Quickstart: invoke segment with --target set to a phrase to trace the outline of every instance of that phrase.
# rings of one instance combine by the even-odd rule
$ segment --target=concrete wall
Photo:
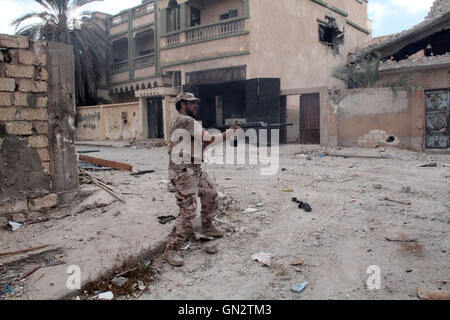
[[[147,106],[140,106],[139,102],[133,102],[129,103],[81,107],[77,108],[77,140],[126,140],[141,139],[145,138],[144,133],[143,124],[145,121],[142,116],[142,109]],[[122,118],[122,113],[126,114],[126,124]]]
[[[414,86],[426,89],[424,90],[450,88],[450,66],[443,67],[437,68],[431,66],[426,69],[416,69],[415,72],[413,67],[411,70],[414,70],[412,82]],[[382,85],[390,82],[394,82],[400,79],[402,75],[406,71],[398,70],[399,71],[383,72],[380,73],[380,77],[379,84]]]
[[[409,150],[422,151],[424,140],[425,102],[424,89],[409,91],[401,89],[394,91],[389,88],[370,88],[368,89],[356,89],[343,91],[330,105],[330,110],[334,115],[335,121],[328,121],[329,132],[337,132],[338,140],[338,145],[346,147],[363,147],[372,148],[377,145],[382,146],[387,145]],[[391,143],[385,142],[391,135],[396,139]]]
[[[78,175],[76,165],[76,154],[73,146],[74,136],[75,91],[74,82],[74,65],[72,47],[61,44],[42,42],[30,42],[26,38],[0,34],[0,92],[0,221],[0,225],[4,223],[5,219],[20,222],[37,219],[45,213],[47,209],[56,206],[62,192],[72,191],[78,187]]]
[[[331,76],[334,67],[346,61],[347,53],[353,48],[370,40],[371,36],[347,24],[347,19],[360,23],[361,27],[367,28],[367,15],[366,6],[360,4],[356,1],[328,1],[329,4],[348,12],[348,17],[333,11],[311,0],[285,0],[281,1],[261,0],[255,1],[250,0],[250,17],[249,21],[250,41],[250,64],[248,70],[248,78],[265,77],[281,77],[281,89],[317,87],[322,86],[343,86],[338,80]],[[335,56],[329,47],[319,41],[319,29],[317,19],[324,19],[327,14],[335,18],[340,30],[345,32],[344,44],[339,46],[339,54]]]
[[[201,24],[207,24],[221,21],[220,20],[220,15],[227,13],[231,10],[238,9],[238,17],[241,17],[243,14],[243,0],[230,0],[226,1],[220,0],[210,0],[208,1],[202,0],[191,1],[191,6],[197,8],[201,10]]]

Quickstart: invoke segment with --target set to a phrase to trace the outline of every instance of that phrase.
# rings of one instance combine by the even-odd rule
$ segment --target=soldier
[[[170,125],[168,153],[170,157],[169,162],[169,178],[176,191],[176,202],[180,209],[180,212],[170,236],[165,250],[164,257],[167,262],[173,266],[183,266],[183,259],[176,253],[186,239],[192,235],[193,223],[197,210],[197,195],[201,200],[201,210],[202,234],[212,237],[221,237],[225,234],[212,223],[214,218],[218,212],[218,196],[213,182],[201,167],[204,149],[216,140],[226,141],[226,130],[222,135],[210,136],[194,118],[198,111],[200,99],[196,98],[192,93],[185,92],[179,94],[176,98],[176,108],[179,114],[173,119]],[[174,160],[177,156],[182,157],[182,151],[178,152],[173,150],[181,148],[174,148],[181,142],[174,133],[180,129],[185,130],[190,136],[190,144],[189,148],[191,152],[189,161],[179,162]],[[195,142],[202,147],[198,155],[193,152]],[[229,130],[241,129],[234,122]],[[195,127],[199,128],[198,135],[194,129]]]

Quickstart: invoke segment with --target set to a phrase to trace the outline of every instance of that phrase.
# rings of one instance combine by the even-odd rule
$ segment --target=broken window
[[[335,19],[335,18],[329,16],[325,16],[328,21],[326,24],[324,23],[319,24],[319,41],[330,46],[335,54],[339,54],[339,45],[344,43],[344,32],[340,31]]]

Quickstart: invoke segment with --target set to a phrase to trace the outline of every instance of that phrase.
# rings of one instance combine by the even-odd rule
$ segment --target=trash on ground
[[[98,296],[99,299],[104,300],[112,300],[114,298],[114,294],[110,291],[102,293],[101,292]]]
[[[411,193],[411,187],[407,186],[409,187],[402,187],[402,188],[401,192],[404,193]]]
[[[423,290],[419,289],[417,292],[417,296],[422,300],[450,300],[450,292],[442,291]]]
[[[132,166],[128,164],[104,159],[91,157],[83,155],[79,155],[79,160],[82,161],[96,165],[100,165],[99,166],[112,168],[117,170],[126,171],[132,171]]]
[[[289,263],[289,265],[294,266],[299,266],[304,264],[304,261],[303,260],[299,258],[299,259],[296,260]]]
[[[285,192],[293,192],[294,191],[293,188],[283,188],[282,191]]]
[[[218,253],[218,250],[217,245],[210,245],[205,247],[205,252],[209,254],[214,254]]]
[[[313,244],[315,247],[319,247],[323,245],[318,241],[316,239]]]
[[[292,291],[299,293],[303,291],[306,287],[308,284],[308,282],[303,282],[305,283],[300,283],[292,287],[291,288]]]
[[[248,208],[244,210],[243,213],[250,214],[254,213],[260,210],[256,208]]]
[[[207,236],[202,234],[198,232],[194,232],[194,236],[196,239],[197,240],[202,240],[206,241],[213,240],[215,239],[212,237]]]
[[[424,164],[420,165],[417,165],[417,167],[437,167],[437,163],[433,162],[431,163]]]
[[[407,205],[411,205],[411,202],[410,201],[406,201],[394,200],[387,197],[385,197],[382,199],[388,201],[402,204]]]
[[[12,231],[15,231],[19,229],[22,225],[22,224],[11,221],[9,221],[9,225],[12,227]]]
[[[419,240],[417,239],[395,239],[387,237],[385,237],[386,240],[392,242],[416,242]]]
[[[0,256],[13,255],[37,250],[47,247],[49,245],[43,245],[41,246],[30,248],[14,251],[8,252],[4,252],[0,253]]]
[[[158,216],[159,223],[164,224],[165,224],[173,220],[176,220],[176,217],[172,215],[167,215],[169,216]]]
[[[129,280],[123,277],[117,277],[111,280],[112,284],[113,284],[119,287],[119,288],[123,287],[123,285]]]
[[[99,150],[79,150],[81,151],[77,151],[77,153],[82,153],[80,154],[89,153],[96,153],[101,151]]]
[[[270,253],[260,252],[252,255],[250,259],[255,260],[263,264],[264,265],[270,266],[271,264],[271,259],[273,255]]]
[[[0,283],[0,295],[2,295],[8,293],[8,292],[12,294],[14,293],[14,291],[10,286],[8,283]]]
[[[295,197],[294,198],[293,196],[292,201],[298,203],[298,207],[299,209],[303,209],[307,212],[311,212],[312,210],[311,206],[308,203],[304,202],[303,202],[299,200]]]
[[[131,176],[132,175],[136,176],[150,173],[154,173],[156,171],[154,170],[144,170],[140,171],[135,171],[131,172]]]

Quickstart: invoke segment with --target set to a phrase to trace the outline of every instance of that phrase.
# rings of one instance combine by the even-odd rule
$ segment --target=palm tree
[[[74,50],[75,70],[75,80],[77,105],[97,104],[97,84],[99,79],[108,72],[111,58],[111,46],[108,34],[105,30],[100,27],[100,19],[95,17],[89,12],[78,13],[80,9],[87,4],[100,0],[34,0],[45,9],[41,12],[35,12],[29,13],[13,21],[11,25],[15,27],[16,34],[25,36],[32,40],[43,40],[56,42],[60,42],[72,45]],[[23,23],[31,19],[36,20],[37,17],[38,22],[30,23],[21,27]]]

